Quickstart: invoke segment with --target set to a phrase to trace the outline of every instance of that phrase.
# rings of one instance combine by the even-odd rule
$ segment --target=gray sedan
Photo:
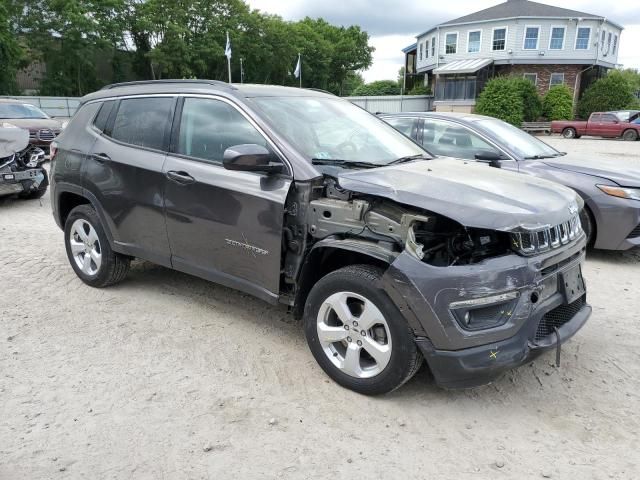
[[[498,119],[470,114],[424,112],[381,115],[383,119],[435,155],[488,162],[491,166],[552,180],[574,189],[585,200],[585,208],[581,215],[583,226],[589,237],[590,244],[596,249],[625,250],[640,245],[640,170],[623,162],[585,157],[578,157],[558,151],[535,137]]]

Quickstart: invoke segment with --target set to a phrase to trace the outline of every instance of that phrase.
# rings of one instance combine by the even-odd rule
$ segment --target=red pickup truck
[[[640,139],[640,124],[628,121],[624,121],[614,113],[610,112],[593,112],[588,121],[554,121],[550,124],[552,133],[560,133],[566,138],[579,138],[583,135],[616,138],[622,137],[624,140],[633,141]],[[633,121],[633,118],[628,119]]]

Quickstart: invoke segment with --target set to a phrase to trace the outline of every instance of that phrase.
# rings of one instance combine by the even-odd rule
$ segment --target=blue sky
[[[395,79],[403,61],[401,49],[415,41],[415,35],[439,23],[501,3],[501,0],[449,0],[446,9],[441,8],[442,3],[433,1],[401,2],[394,0],[247,0],[252,8],[280,15],[286,19],[295,20],[308,16],[313,17],[322,17],[335,24],[344,25],[358,24],[371,35],[371,42],[376,48],[373,66],[363,74],[366,80]],[[618,61],[626,67],[640,68],[640,0],[617,0],[607,3],[597,0],[565,0],[561,2],[550,0],[537,0],[540,2],[603,16],[625,27],[621,40]]]

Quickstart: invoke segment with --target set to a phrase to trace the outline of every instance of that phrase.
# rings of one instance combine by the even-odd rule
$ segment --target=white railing
[[[433,96],[427,95],[406,96],[394,95],[392,96],[372,96],[350,97],[345,97],[346,99],[372,113],[389,113],[412,112],[418,112],[431,111],[433,104]]]
[[[2,98],[16,99],[36,106],[52,117],[71,117],[77,109],[80,101],[80,97],[58,97],[36,96],[0,96]]]

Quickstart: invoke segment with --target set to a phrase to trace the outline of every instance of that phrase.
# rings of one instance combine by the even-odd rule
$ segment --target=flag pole
[[[225,56],[227,57],[228,71],[228,76],[229,84],[233,83],[232,82],[231,65],[231,44],[228,32],[227,30],[226,37]]]
[[[232,83],[231,70],[231,60],[229,56],[227,57],[228,63],[228,79],[230,85]]]
[[[241,82],[239,83],[243,84],[244,75],[243,64],[243,59],[241,56],[240,61],[240,78]]]
[[[299,60],[298,60],[300,68],[299,75],[299,88],[302,88],[302,68],[301,57],[301,53],[299,53]]]

